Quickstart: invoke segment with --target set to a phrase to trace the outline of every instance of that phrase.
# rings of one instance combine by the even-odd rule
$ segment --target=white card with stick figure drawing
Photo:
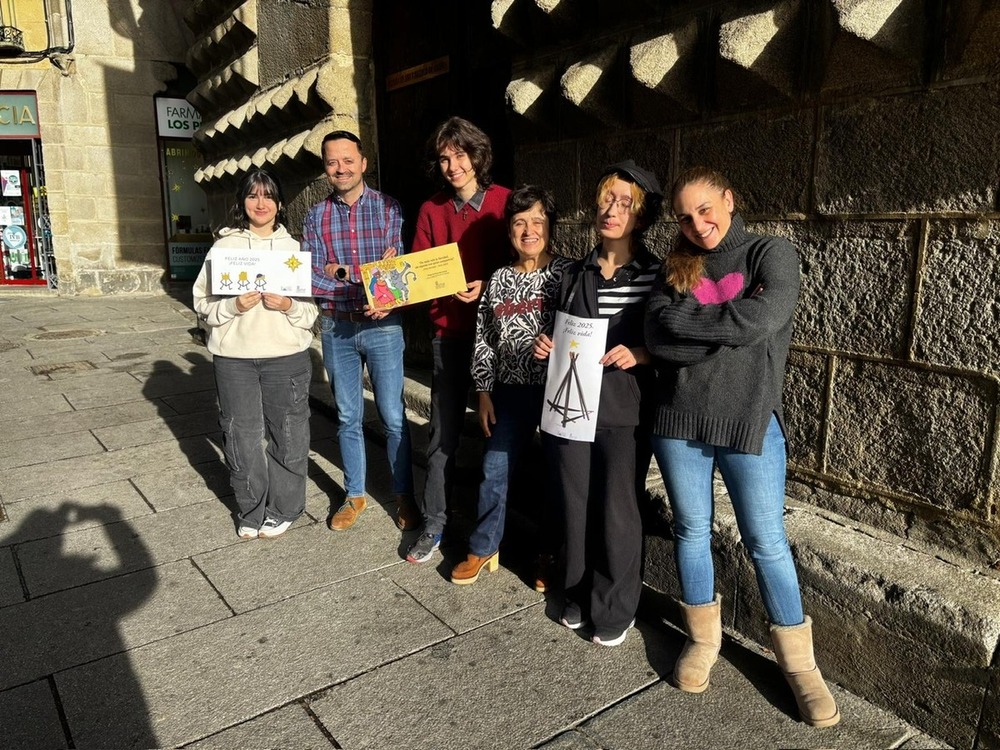
[[[593,442],[595,435],[604,367],[599,362],[605,353],[608,319],[578,317],[557,311],[553,336],[553,349],[550,353],[541,422],[541,430],[554,436],[584,442]]]
[[[211,252],[209,263],[212,294],[237,296],[250,291],[270,292],[293,297],[312,297],[311,254],[307,252],[272,251],[261,251],[215,248]]]

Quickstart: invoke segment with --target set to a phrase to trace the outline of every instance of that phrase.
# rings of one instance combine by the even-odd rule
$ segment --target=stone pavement
[[[816,731],[797,721],[793,702],[776,667],[765,655],[729,639],[707,693],[689,696],[669,686],[669,674],[683,637],[666,622],[646,615],[621,648],[604,649],[555,623],[559,596],[534,593],[515,549],[502,554],[500,571],[461,588],[447,582],[447,573],[461,549],[452,547],[426,566],[407,565],[402,556],[411,536],[398,533],[389,517],[387,471],[381,446],[369,442],[371,506],[349,532],[331,533],[324,522],[343,491],[335,428],[322,404],[330,397],[317,367],[307,512],[280,540],[237,540],[229,511],[232,501],[220,453],[211,357],[198,340],[194,315],[183,301],[169,297],[77,298],[6,292],[0,294],[0,746],[6,748],[106,748],[131,747],[442,748],[939,748],[945,745],[834,685],[844,719],[837,727]],[[424,422],[414,416],[415,444],[424,445]]]

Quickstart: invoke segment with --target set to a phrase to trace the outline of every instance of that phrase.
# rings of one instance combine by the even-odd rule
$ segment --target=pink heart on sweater
[[[691,292],[702,305],[717,304],[722,304],[737,297],[744,288],[744,275],[738,271],[726,275],[717,282],[705,277],[701,279]]]

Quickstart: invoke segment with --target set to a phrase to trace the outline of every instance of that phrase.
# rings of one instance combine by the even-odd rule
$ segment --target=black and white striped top
[[[631,263],[618,269],[612,278],[608,279],[598,276],[597,300],[599,318],[610,318],[628,306],[645,302],[653,286],[658,270],[658,266],[644,267]]]

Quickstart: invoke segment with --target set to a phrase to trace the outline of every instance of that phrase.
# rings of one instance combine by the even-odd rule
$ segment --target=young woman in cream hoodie
[[[282,224],[284,207],[281,189],[275,177],[263,170],[252,171],[240,182],[232,212],[234,226],[221,230],[193,287],[194,310],[205,319],[209,329],[207,345],[213,357],[224,443],[224,451],[236,500],[238,533],[241,538],[274,537],[281,535],[304,510],[308,452],[310,436],[308,399],[312,368],[308,351],[318,310],[311,298],[292,298],[268,292],[249,291],[237,296],[210,295],[211,259],[217,249],[241,249],[285,253],[299,251],[299,245]]]

